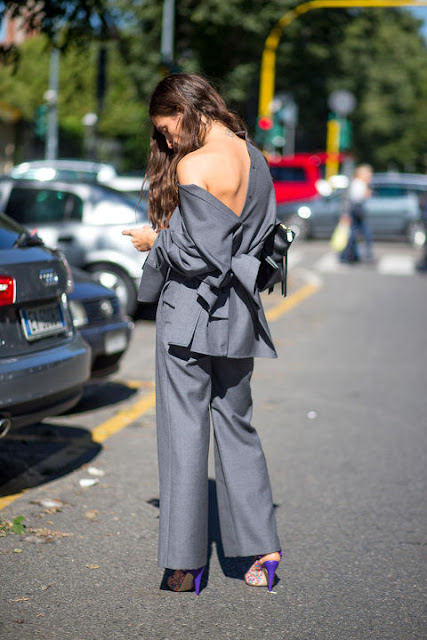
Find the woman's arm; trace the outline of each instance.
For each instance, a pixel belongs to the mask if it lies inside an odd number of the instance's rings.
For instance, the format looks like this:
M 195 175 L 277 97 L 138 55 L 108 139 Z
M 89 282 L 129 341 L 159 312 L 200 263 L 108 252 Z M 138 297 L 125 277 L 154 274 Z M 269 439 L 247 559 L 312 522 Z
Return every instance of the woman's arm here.
M 132 242 L 136 249 L 141 252 L 146 251 L 150 251 L 157 237 L 157 232 L 153 230 L 151 226 L 145 225 L 139 228 L 130 229 L 126 229 L 122 231 L 122 235 L 130 236 Z

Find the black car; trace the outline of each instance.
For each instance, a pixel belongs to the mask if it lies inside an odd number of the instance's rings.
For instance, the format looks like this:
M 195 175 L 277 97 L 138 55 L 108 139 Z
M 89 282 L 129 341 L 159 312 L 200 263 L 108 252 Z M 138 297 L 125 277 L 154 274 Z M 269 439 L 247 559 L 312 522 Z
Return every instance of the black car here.
M 67 293 L 72 285 L 68 264 L 60 254 L 45 247 L 40 239 L 31 235 L 13 220 L 0 213 L 0 436 L 5 434 L 11 426 L 21 426 L 37 422 L 48 416 L 57 414 L 70 408 L 78 402 L 90 373 L 91 357 L 90 349 L 75 327 L 69 309 Z
M 98 283 L 93 277 L 81 270 L 73 267 L 71 270 L 74 283 L 74 288 L 68 296 L 69 300 L 69 307 L 74 324 L 91 348 L 92 357 L 91 362 L 91 373 L 92 377 L 106 376 L 118 370 L 121 358 L 128 348 L 133 324 L 123 313 L 118 297 L 113 290 L 107 288 Z

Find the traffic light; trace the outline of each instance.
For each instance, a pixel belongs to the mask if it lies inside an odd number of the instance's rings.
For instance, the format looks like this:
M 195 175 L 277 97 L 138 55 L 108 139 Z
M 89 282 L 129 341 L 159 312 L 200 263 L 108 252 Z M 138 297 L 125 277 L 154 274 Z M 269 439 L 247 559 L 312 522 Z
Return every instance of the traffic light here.
M 273 131 L 274 123 L 273 118 L 266 116 L 261 116 L 257 118 L 256 128 L 256 132 L 255 139 L 257 144 L 262 148 L 266 147 L 269 143 L 271 136 L 271 132 Z
M 48 105 L 44 104 L 43 105 L 39 105 L 36 109 L 34 121 L 33 125 L 35 134 L 38 138 L 42 139 L 46 136 L 47 130 L 47 125 Z
M 276 113 L 273 117 L 265 116 L 260 116 L 257 120 L 256 133 L 255 140 L 258 145 L 265 150 L 273 151 L 284 146 L 285 142 L 285 130 L 284 125 L 280 121 Z
M 273 119 L 269 117 L 266 116 L 262 116 L 257 119 L 257 126 L 260 130 L 264 131 L 268 131 L 272 129 L 274 125 Z

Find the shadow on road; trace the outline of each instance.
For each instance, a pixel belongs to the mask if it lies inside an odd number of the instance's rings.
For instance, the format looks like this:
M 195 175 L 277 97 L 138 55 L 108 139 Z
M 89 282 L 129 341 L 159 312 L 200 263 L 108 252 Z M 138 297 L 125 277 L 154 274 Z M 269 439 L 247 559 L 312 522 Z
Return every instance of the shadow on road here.
M 126 384 L 115 381 L 104 380 L 100 381 L 95 380 L 86 383 L 82 397 L 78 404 L 63 415 L 75 415 L 86 412 L 117 404 L 130 398 L 137 393 L 137 389 L 128 387 Z
M 0 449 L 0 497 L 7 496 L 50 482 L 70 473 L 89 462 L 98 455 L 102 447 L 97 443 L 93 442 L 90 431 L 83 427 L 54 424 L 50 424 L 46 421 L 44 422 L 14 430 L 2 439 Z
M 130 388 L 123 383 L 106 380 L 87 383 L 81 401 L 63 416 L 65 421 L 61 424 L 61 417 L 51 420 L 47 419 L 34 425 L 12 429 L 0 442 L 0 497 L 9 496 L 52 481 L 73 472 L 96 457 L 102 449 L 101 445 L 93 441 L 91 432 L 84 424 L 82 417 L 83 425 L 71 425 L 66 422 L 72 415 L 78 415 L 120 403 L 128 399 L 137 393 L 137 389 Z

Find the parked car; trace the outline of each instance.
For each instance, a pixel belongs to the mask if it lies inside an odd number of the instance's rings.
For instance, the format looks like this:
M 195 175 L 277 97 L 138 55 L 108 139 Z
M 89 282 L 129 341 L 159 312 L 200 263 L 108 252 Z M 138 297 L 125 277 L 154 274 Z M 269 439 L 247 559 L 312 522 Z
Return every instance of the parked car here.
M 141 196 L 141 193 L 146 198 L 148 194 L 148 178 L 146 181 L 142 172 L 140 176 L 128 175 L 117 175 L 106 182 L 107 186 L 123 193 L 133 200 L 137 202 Z
M 106 186 L 97 183 L 23 180 L 8 179 L 0 181 L 0 210 L 27 227 L 35 228 L 47 245 L 62 250 L 70 264 L 92 273 L 101 284 L 115 291 L 127 315 L 133 315 L 137 306 L 137 293 L 143 264 L 147 254 L 138 252 L 127 237 L 122 235 L 122 229 L 147 223 L 147 204 L 143 200 L 138 207 L 124 195 Z
M 129 318 L 124 315 L 117 295 L 97 282 L 91 275 L 79 269 L 73 267 L 71 270 L 75 288 L 68 294 L 69 302 L 69 307 L 74 324 L 91 348 L 91 373 L 92 377 L 106 376 L 118 370 L 120 361 L 128 347 L 133 325 Z
M 5 434 L 11 426 L 21 426 L 37 422 L 48 416 L 57 414 L 74 406 L 81 396 L 84 384 L 90 375 L 91 356 L 90 349 L 74 326 L 69 309 L 67 293 L 71 286 L 69 268 L 64 258 L 44 246 L 39 238 L 30 235 L 13 220 L 0 213 L 0 436 Z
M 74 159 L 59 159 L 55 160 L 39 160 L 24 162 L 12 168 L 9 177 L 15 179 L 25 179 L 45 181 L 55 180 L 59 181 L 84 182 L 99 182 L 126 195 L 136 205 L 139 200 L 143 189 L 143 197 L 147 197 L 148 189 L 148 181 L 144 180 L 144 172 L 136 173 L 129 175 L 118 174 L 113 165 L 91 161 Z
M 330 185 L 324 180 L 325 166 L 327 155 L 324 151 L 315 153 L 298 153 L 288 156 L 269 156 L 268 162 L 275 190 L 276 200 L 278 205 L 315 199 L 324 194 L 325 188 L 330 192 Z M 338 160 L 342 165 L 346 160 L 347 154 L 339 153 Z M 346 176 L 338 176 L 342 179 Z
M 290 156 L 273 156 L 269 157 L 268 162 L 274 186 L 277 204 L 286 203 L 309 199 L 319 196 L 316 183 L 323 178 L 320 169 L 320 159 L 314 154 L 298 154 Z
M 406 193 L 386 189 L 376 176 L 372 184 L 373 193 L 366 203 L 367 217 L 375 239 L 403 239 L 413 244 L 418 232 L 422 227 L 420 216 L 420 207 L 418 199 L 413 193 Z M 278 206 L 278 215 L 285 223 L 293 229 L 300 238 L 330 238 L 340 216 L 348 210 L 347 190 L 334 191 L 331 195 L 316 198 L 301 202 Z
M 117 176 L 117 173 L 113 165 L 104 163 L 99 163 L 92 161 L 73 159 L 57 159 L 55 160 L 37 160 L 24 162 L 13 167 L 10 173 L 10 177 L 16 179 L 26 179 L 46 181 L 53 180 L 94 181 L 105 183 Z
M 421 203 L 427 199 L 427 174 L 422 174 L 402 173 L 392 171 L 384 173 L 374 173 L 372 180 L 372 188 L 378 193 L 382 193 L 386 195 L 392 195 L 399 196 L 411 194 L 417 196 Z

